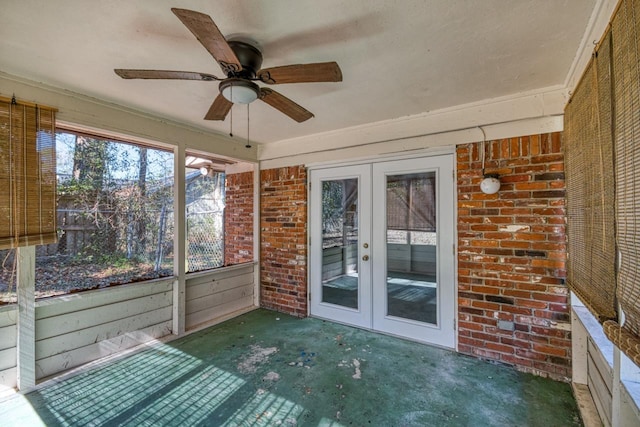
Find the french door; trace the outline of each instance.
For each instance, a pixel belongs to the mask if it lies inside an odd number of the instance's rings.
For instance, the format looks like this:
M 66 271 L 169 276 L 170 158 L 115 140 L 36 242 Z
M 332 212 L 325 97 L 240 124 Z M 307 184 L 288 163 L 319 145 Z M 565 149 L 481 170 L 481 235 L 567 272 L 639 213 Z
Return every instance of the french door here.
M 453 155 L 438 156 L 310 170 L 310 299 L 311 315 L 451 348 L 455 347 L 454 216 Z

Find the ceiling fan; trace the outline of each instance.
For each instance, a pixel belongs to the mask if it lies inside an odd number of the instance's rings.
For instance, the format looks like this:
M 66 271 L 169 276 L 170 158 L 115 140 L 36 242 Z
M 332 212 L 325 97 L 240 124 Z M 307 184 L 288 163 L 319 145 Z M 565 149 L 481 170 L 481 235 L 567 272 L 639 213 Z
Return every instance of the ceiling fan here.
M 340 68 L 336 62 L 288 65 L 261 69 L 263 57 L 259 49 L 250 43 L 239 40 L 226 40 L 210 16 L 199 12 L 184 9 L 172 8 L 171 10 L 194 35 L 218 63 L 227 77 L 221 78 L 211 74 L 195 72 L 162 70 L 114 69 L 115 73 L 125 79 L 167 79 L 213 81 L 220 81 L 219 88 L 220 93 L 214 101 L 204 118 L 208 120 L 224 120 L 234 103 L 247 104 L 259 99 L 298 122 L 302 122 L 314 117 L 312 113 L 285 96 L 269 88 L 261 88 L 253 81 L 259 81 L 270 85 L 292 83 L 327 82 L 342 82 L 342 74 Z

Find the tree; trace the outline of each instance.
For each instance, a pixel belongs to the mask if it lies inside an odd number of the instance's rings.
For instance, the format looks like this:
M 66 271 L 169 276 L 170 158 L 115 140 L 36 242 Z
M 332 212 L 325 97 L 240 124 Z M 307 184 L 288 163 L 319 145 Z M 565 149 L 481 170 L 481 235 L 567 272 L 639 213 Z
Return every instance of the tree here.
M 146 147 L 140 147 L 139 152 L 139 163 L 138 186 L 140 194 L 140 199 L 141 201 L 139 213 L 139 218 L 137 222 L 138 248 L 138 253 L 142 255 L 146 253 L 146 224 L 148 220 L 145 207 L 147 194 L 146 187 L 146 181 L 148 162 L 148 155 Z
M 76 136 L 76 140 L 74 156 L 74 164 L 73 171 L 74 179 L 80 183 L 89 186 L 93 190 L 97 192 L 101 191 L 103 187 L 106 168 L 107 146 L 107 141 L 81 136 Z
M 73 177 L 64 190 L 74 202 L 76 209 L 81 210 L 77 215 L 81 223 L 85 226 L 92 229 L 88 238 L 88 244 L 84 245 L 86 251 L 92 254 L 115 250 L 117 245 L 116 236 L 111 232 L 114 219 L 114 213 L 112 207 L 112 200 L 108 187 L 109 142 L 105 140 L 79 135 L 75 138 L 75 147 L 73 157 Z

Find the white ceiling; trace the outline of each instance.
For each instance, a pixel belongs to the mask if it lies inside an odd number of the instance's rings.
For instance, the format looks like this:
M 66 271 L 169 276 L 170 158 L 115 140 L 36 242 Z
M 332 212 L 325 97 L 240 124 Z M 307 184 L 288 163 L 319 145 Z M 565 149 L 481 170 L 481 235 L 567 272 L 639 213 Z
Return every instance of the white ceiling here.
M 225 36 L 238 35 L 252 38 L 261 46 L 264 58 L 263 67 L 337 60 L 343 72 L 343 83 L 316 83 L 270 86 L 314 113 L 315 117 L 300 125 L 262 102 L 251 103 L 251 138 L 254 142 L 269 143 L 321 133 L 549 87 L 564 86 L 597 0 L 188 0 L 165 2 L 154 0 L 118 0 L 98 1 L 76 0 L 3 0 L 0 18 L 0 71 L 101 99 L 214 132 L 229 133 L 229 116 L 223 123 L 202 120 L 218 91 L 216 82 L 151 80 L 123 80 L 113 72 L 114 68 L 166 69 L 204 72 L 224 76 L 213 59 L 169 8 L 186 8 L 209 14 Z M 246 106 L 235 106 L 234 110 L 234 135 L 246 136 Z

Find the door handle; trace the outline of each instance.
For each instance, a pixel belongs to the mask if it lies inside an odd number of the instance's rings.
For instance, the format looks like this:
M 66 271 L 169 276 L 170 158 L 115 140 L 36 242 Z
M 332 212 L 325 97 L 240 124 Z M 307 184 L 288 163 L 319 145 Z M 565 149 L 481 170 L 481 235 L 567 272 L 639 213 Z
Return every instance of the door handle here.
M 367 261 L 369 260 L 369 256 L 368 255 L 364 255 L 362 258 L 363 261 Z

